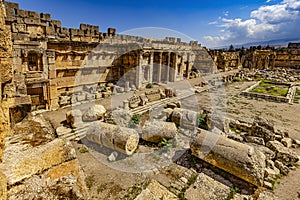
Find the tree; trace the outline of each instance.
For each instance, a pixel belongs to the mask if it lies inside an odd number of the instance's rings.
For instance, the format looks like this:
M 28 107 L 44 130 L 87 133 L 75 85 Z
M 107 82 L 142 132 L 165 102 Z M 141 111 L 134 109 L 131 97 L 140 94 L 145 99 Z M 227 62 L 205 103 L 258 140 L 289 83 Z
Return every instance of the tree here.
M 235 50 L 234 46 L 231 44 L 228 51 L 230 52 L 234 52 Z

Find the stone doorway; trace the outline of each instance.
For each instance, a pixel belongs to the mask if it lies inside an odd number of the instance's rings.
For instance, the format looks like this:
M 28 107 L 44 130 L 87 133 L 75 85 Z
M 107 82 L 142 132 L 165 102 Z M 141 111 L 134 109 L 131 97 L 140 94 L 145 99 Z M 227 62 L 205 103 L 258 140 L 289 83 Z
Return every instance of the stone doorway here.
M 44 98 L 44 94 L 43 87 L 39 87 L 35 88 L 28 88 L 27 90 L 27 94 L 30 95 L 32 103 L 32 110 L 34 110 L 45 109 L 46 107 L 46 102 Z

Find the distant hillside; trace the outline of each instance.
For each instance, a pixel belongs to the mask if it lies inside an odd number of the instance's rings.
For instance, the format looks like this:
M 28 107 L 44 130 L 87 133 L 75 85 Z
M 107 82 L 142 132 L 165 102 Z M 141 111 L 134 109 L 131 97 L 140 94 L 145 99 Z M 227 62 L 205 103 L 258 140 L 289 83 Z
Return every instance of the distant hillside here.
M 265 41 L 255 42 L 248 43 L 242 44 L 233 44 L 234 48 L 239 48 L 243 47 L 247 48 L 251 46 L 260 46 L 258 45 L 264 46 L 268 46 L 266 45 L 277 47 L 287 47 L 288 43 L 291 42 L 300 42 L 300 38 L 296 38 L 294 39 L 281 39 Z M 228 46 L 224 46 L 212 48 L 212 49 L 216 49 L 229 48 L 230 44 Z

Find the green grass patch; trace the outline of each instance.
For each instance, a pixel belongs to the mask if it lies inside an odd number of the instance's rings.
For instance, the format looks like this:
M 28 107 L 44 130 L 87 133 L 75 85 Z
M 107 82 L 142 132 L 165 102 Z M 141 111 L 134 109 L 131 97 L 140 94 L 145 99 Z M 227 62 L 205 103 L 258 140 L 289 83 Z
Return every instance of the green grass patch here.
M 230 189 L 230 193 L 226 199 L 226 200 L 230 200 L 234 198 L 235 194 L 239 192 L 241 190 L 237 187 L 233 187 L 231 188 Z
M 250 92 L 254 93 L 258 93 L 263 94 L 275 96 L 286 97 L 287 93 L 288 93 L 289 87 L 286 85 L 282 84 L 274 84 L 267 80 L 262 80 L 259 85 L 252 89 Z
M 189 186 L 195 183 L 197 178 L 197 175 L 191 175 L 193 176 L 189 177 L 187 185 L 188 184 Z
M 144 182 L 136 184 L 131 187 L 127 190 L 127 194 L 125 196 L 126 199 L 129 200 L 134 200 L 142 191 L 144 189 L 149 185 L 149 180 L 145 180 Z

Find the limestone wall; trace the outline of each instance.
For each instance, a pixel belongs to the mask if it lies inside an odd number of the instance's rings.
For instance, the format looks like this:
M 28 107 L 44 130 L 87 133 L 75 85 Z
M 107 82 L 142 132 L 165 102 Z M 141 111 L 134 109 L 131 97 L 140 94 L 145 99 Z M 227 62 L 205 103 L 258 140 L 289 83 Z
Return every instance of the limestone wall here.
M 216 68 L 205 48 L 201 47 L 197 41 L 182 42 L 180 38 L 167 37 L 162 40 L 149 39 L 140 37 L 116 34 L 116 29 L 109 27 L 106 33 L 99 32 L 99 27 L 87 24 L 81 24 L 79 29 L 63 27 L 61 21 L 52 19 L 50 14 L 30 11 L 20 9 L 18 3 L 4 2 L 3 6 L 5 17 L 2 18 L 2 23 L 10 31 L 5 41 L 9 41 L 11 62 L 5 67 L 11 71 L 6 70 L 10 75 L 4 76 L 12 81 L 1 92 L 6 101 L 14 104 L 5 106 L 14 109 L 11 113 L 16 113 L 15 107 L 30 105 L 32 110 L 41 109 L 55 109 L 70 104 L 86 100 L 91 101 L 111 94 L 101 90 L 110 83 L 119 84 L 123 87 L 125 82 L 129 82 L 129 88 L 140 88 L 143 84 L 155 82 L 169 82 L 198 77 L 200 73 L 210 73 L 215 72 Z
M 0 0 L 0 60 L 1 64 L 0 83 L 0 164 L 2 161 L 2 157 L 5 146 L 4 139 L 10 129 L 9 124 L 9 119 L 8 115 L 9 111 L 8 107 L 4 106 L 2 102 L 3 100 L 2 92 L 2 88 L 7 84 L 12 81 L 13 76 L 12 63 L 12 57 L 11 59 L 12 49 L 11 36 L 10 27 L 6 25 L 5 21 L 6 11 L 3 5 L 3 0 Z M 0 199 L 6 199 L 7 193 L 6 176 L 0 171 Z

